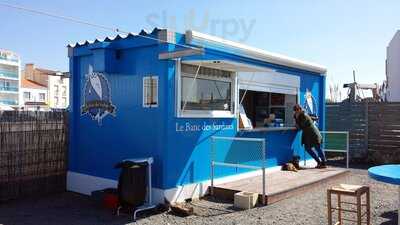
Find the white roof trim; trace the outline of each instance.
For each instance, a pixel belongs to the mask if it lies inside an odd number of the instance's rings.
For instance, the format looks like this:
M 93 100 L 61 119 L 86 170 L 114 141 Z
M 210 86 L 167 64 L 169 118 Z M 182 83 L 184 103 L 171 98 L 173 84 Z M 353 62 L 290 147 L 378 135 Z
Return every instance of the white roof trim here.
M 186 44 L 193 44 L 193 40 L 196 39 L 202 41 L 215 42 L 213 43 L 224 45 L 238 49 L 244 52 L 245 56 L 249 57 L 270 63 L 296 68 L 318 73 L 325 75 L 328 69 L 320 65 L 303 61 L 278 54 L 265 51 L 264 50 L 245 45 L 240 43 L 227 40 L 218 37 L 205 34 L 191 30 L 186 30 Z
M 271 72 L 275 70 L 273 70 L 268 68 L 251 65 L 243 63 L 236 62 L 228 60 L 184 60 L 184 58 L 181 62 L 186 64 L 197 65 L 197 66 L 202 65 L 200 66 L 211 68 L 223 70 L 235 72 Z

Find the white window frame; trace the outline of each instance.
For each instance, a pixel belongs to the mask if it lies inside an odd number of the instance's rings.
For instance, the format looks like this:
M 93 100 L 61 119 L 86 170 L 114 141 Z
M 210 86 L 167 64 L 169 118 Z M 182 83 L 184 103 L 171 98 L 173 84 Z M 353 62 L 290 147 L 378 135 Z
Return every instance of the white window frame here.
M 39 93 L 39 101 L 41 101 L 45 102 L 46 100 L 46 94 L 44 93 Z M 41 97 L 43 94 L 44 98 L 42 100 Z
M 231 81 L 231 111 L 219 110 L 182 110 L 182 101 L 181 84 L 182 78 L 181 64 L 182 64 L 181 60 L 176 60 L 175 82 L 176 108 L 176 117 L 183 118 L 234 118 L 236 113 L 237 103 L 237 73 L 233 73 Z M 216 80 L 227 81 L 227 79 L 214 79 Z
M 54 102 L 57 107 L 59 104 L 59 99 L 56 95 L 54 98 Z
M 66 86 L 62 86 L 62 96 L 66 96 L 67 94 L 67 87 Z
M 142 104 L 144 108 L 155 108 L 159 106 L 159 80 L 158 76 L 154 76 L 150 75 L 148 76 L 144 76 L 142 80 Z M 157 94 L 154 96 L 153 97 L 156 103 L 157 104 L 150 104 L 146 103 L 146 94 L 145 81 L 148 80 L 149 78 L 152 82 L 153 79 L 156 80 L 156 84 Z
M 65 107 L 67 106 L 67 98 L 66 97 L 62 97 L 62 106 Z
M 30 101 L 31 99 L 31 92 L 27 91 L 23 91 L 23 100 L 26 101 Z M 29 98 L 26 98 L 25 94 L 28 94 L 29 96 Z
M 54 95 L 57 96 L 59 95 L 59 86 L 58 85 L 54 85 L 54 90 L 55 88 L 54 93 Z

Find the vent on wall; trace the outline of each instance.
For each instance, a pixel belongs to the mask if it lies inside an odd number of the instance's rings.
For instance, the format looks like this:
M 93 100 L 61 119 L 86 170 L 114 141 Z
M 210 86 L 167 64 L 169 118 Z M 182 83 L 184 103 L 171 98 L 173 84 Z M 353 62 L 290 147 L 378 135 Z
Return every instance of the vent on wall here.
M 116 50 L 115 53 L 115 57 L 118 61 L 119 60 L 122 58 L 122 50 Z

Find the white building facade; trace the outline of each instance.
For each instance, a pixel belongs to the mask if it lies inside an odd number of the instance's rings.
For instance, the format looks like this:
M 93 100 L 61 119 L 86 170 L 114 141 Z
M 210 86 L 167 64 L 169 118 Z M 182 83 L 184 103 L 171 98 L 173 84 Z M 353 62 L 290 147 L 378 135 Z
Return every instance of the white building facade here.
M 49 76 L 48 79 L 48 95 L 49 99 L 48 103 L 50 107 L 50 108 L 57 109 L 64 109 L 68 107 L 69 103 L 69 78 L 63 74 L 61 75 L 57 75 Z
M 389 102 L 400 102 L 400 31 L 397 31 L 396 33 L 390 42 L 387 48 L 386 69 L 387 88 L 386 97 Z
M 66 109 L 69 104 L 69 78 L 68 73 L 64 73 L 56 71 L 40 68 L 35 67 L 35 65 L 31 63 L 25 65 L 23 72 L 23 76 L 22 80 L 24 90 L 20 93 L 20 99 L 25 109 L 32 108 L 36 102 L 36 108 L 40 110 L 62 109 Z M 45 98 L 42 97 L 45 92 Z M 43 102 L 46 105 L 42 105 Z
M 7 50 L 0 50 L 0 105 L 4 105 L 16 108 L 19 106 L 19 98 L 20 76 L 20 60 L 17 54 Z
M 29 85 L 25 80 L 22 85 L 20 90 L 21 94 L 21 100 L 19 101 L 23 102 L 23 109 L 26 110 L 33 110 L 46 111 L 49 109 L 47 105 L 48 95 L 47 91 L 47 87 L 42 86 L 38 85 Z

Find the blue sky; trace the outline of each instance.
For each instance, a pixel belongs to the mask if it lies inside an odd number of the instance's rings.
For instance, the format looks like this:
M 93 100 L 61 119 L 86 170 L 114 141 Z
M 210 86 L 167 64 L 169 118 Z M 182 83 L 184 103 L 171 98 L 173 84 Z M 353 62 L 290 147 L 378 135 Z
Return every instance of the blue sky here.
M 126 31 L 137 32 L 144 28 L 151 30 L 154 26 L 169 27 L 181 32 L 189 28 L 240 42 L 266 50 L 321 64 L 328 68 L 328 82 L 333 83 L 352 82 L 352 69 L 356 70 L 358 81 L 366 83 L 379 82 L 385 79 L 385 63 L 386 47 L 399 26 L 400 20 L 400 1 L 391 0 L 379 1 L 367 0 L 351 1 L 332 0 L 316 1 L 306 0 L 288 1 L 176 1 L 172 0 L 168 1 L 81 1 L 77 0 L 59 1 L 42 0 L 6 1 L 0 1 L 72 17 L 99 24 L 119 28 Z M 113 35 L 113 32 L 106 31 L 87 26 L 7 8 L 0 7 L 0 47 L 15 51 L 21 56 L 23 63 L 32 62 L 39 66 L 59 70 L 68 70 L 68 62 L 66 44 Z

